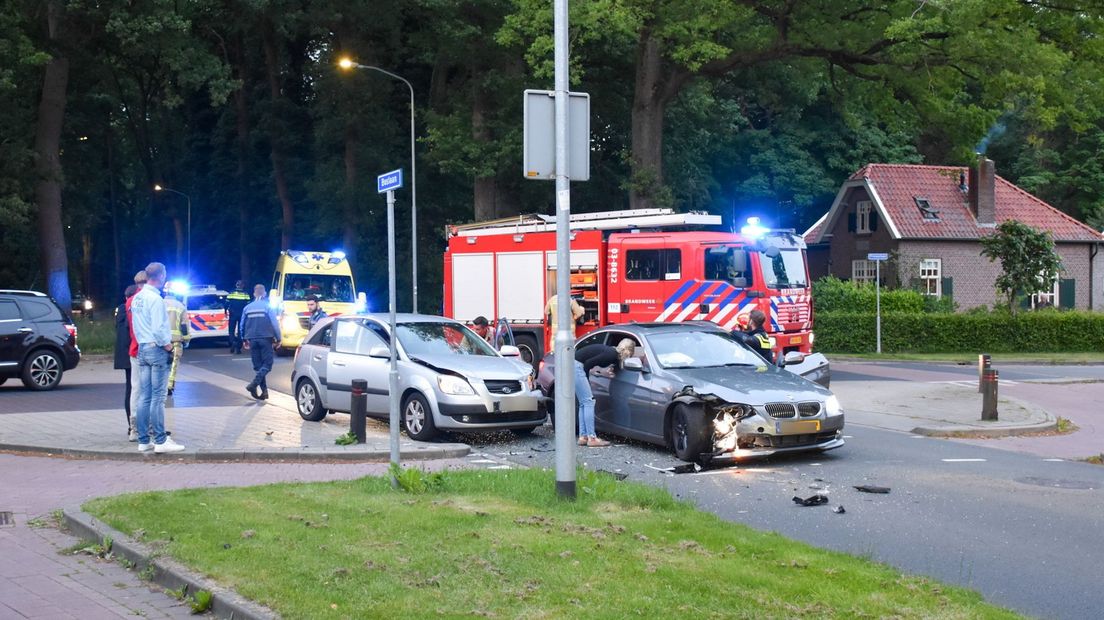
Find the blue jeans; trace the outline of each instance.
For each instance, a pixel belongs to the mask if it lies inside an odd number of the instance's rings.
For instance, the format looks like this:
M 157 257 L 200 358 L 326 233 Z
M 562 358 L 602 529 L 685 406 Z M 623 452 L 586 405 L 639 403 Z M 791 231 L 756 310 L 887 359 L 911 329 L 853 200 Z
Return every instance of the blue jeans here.
M 151 428 L 154 435 L 154 444 L 163 444 L 167 438 L 164 427 L 164 402 L 166 397 L 168 377 L 171 364 L 171 354 L 155 344 L 148 343 L 139 345 L 138 362 L 138 390 L 139 396 L 136 417 L 136 428 L 139 444 L 149 444 Z
M 578 404 L 578 415 L 579 437 L 595 436 L 594 421 L 595 400 L 593 396 L 589 380 L 582 363 L 575 361 L 575 393 Z
M 251 356 L 253 367 L 256 374 L 252 383 L 260 388 L 262 392 L 267 392 L 267 387 L 266 376 L 271 371 L 274 361 L 273 340 L 268 338 L 265 339 L 249 339 Z

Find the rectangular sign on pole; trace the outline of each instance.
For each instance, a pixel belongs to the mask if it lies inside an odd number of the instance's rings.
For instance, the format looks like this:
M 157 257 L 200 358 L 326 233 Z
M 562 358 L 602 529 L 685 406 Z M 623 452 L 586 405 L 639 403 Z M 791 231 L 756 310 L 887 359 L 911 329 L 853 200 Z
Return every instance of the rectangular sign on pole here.
M 868 253 L 867 259 L 873 261 L 884 261 L 888 260 L 888 253 Z
M 554 180 L 556 175 L 555 156 L 555 91 L 529 89 L 524 91 L 523 130 L 523 175 L 527 180 Z M 589 181 L 589 165 L 590 109 L 589 94 L 570 92 L 568 99 L 568 176 L 570 181 Z
M 382 174 L 377 177 L 377 189 L 378 193 L 383 193 L 397 189 L 403 188 L 403 171 L 402 168 Z

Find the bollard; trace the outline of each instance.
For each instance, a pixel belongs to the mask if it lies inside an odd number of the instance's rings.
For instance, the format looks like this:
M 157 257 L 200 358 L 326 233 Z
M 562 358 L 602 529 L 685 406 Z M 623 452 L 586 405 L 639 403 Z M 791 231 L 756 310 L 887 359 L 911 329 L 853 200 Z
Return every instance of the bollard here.
M 999 374 L 997 370 L 989 369 L 984 372 L 982 382 L 983 388 L 982 393 L 983 399 L 981 420 L 996 421 L 998 418 L 997 406 L 998 396 Z
M 985 372 L 991 368 L 991 357 L 987 354 L 980 354 L 978 358 L 978 363 L 979 385 L 978 390 L 981 394 L 984 390 L 984 379 L 983 379 Z
M 358 444 L 362 444 L 366 443 L 366 394 L 367 384 L 366 380 L 360 379 L 352 380 L 350 422 L 351 426 L 350 431 L 356 438 Z

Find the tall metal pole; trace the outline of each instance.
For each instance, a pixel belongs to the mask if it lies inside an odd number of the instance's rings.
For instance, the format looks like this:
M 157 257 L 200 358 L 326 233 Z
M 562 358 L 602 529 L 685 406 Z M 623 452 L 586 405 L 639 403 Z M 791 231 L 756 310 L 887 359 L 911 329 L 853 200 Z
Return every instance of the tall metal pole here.
M 879 355 L 882 351 L 881 340 L 881 325 L 880 302 L 880 259 L 874 263 L 876 263 L 876 326 L 877 352 Z
M 417 264 L 417 232 L 416 187 L 415 138 L 415 114 L 414 93 L 411 83 L 401 76 L 375 66 L 370 66 L 356 63 L 355 68 L 373 70 L 401 81 L 408 87 L 410 99 L 410 143 L 411 173 L 410 177 L 412 201 L 411 219 L 412 233 L 411 245 L 412 253 L 412 312 L 418 313 Z
M 186 254 L 186 266 L 187 276 L 190 280 L 191 276 L 190 266 L 191 264 L 190 258 L 191 242 L 191 203 L 190 196 L 186 195 L 187 205 L 187 231 Z
M 554 0 L 555 127 L 557 267 L 556 271 L 557 325 L 554 348 L 555 362 L 555 406 L 556 490 L 561 497 L 576 498 L 575 452 L 576 448 L 575 425 L 575 396 L 574 387 L 575 370 L 573 329 L 574 319 L 571 309 L 570 282 L 571 263 L 570 254 L 570 191 L 568 145 L 568 118 L 567 114 L 569 81 L 568 76 L 568 0 Z
M 388 381 L 389 387 L 389 423 L 390 461 L 392 465 L 398 466 L 400 462 L 399 441 L 399 424 L 400 426 L 397 361 L 396 292 L 396 259 L 395 244 L 394 191 L 387 191 L 388 252 L 389 294 L 389 371 Z M 392 474 L 391 483 L 393 488 L 398 488 L 398 481 Z

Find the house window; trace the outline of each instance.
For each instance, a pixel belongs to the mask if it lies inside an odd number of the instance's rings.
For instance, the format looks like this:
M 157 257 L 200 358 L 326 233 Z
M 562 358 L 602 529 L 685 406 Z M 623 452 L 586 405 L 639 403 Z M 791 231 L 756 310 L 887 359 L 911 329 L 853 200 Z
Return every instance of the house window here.
M 871 234 L 871 223 L 872 201 L 858 201 L 856 208 L 856 232 L 860 234 Z
M 924 220 L 929 221 L 939 221 L 939 210 L 932 207 L 931 203 L 927 198 L 919 197 L 914 197 L 914 200 Z
M 1032 309 L 1054 307 L 1059 307 L 1059 279 L 1055 278 L 1052 285 L 1049 290 L 1042 290 L 1031 295 L 1031 305 Z
M 925 295 L 939 297 L 942 295 L 941 284 L 941 259 L 921 259 L 919 269 L 921 288 L 920 292 Z
M 876 267 L 874 261 L 866 260 L 852 260 L 852 280 L 856 282 L 868 282 L 873 283 L 875 279 L 875 271 Z

